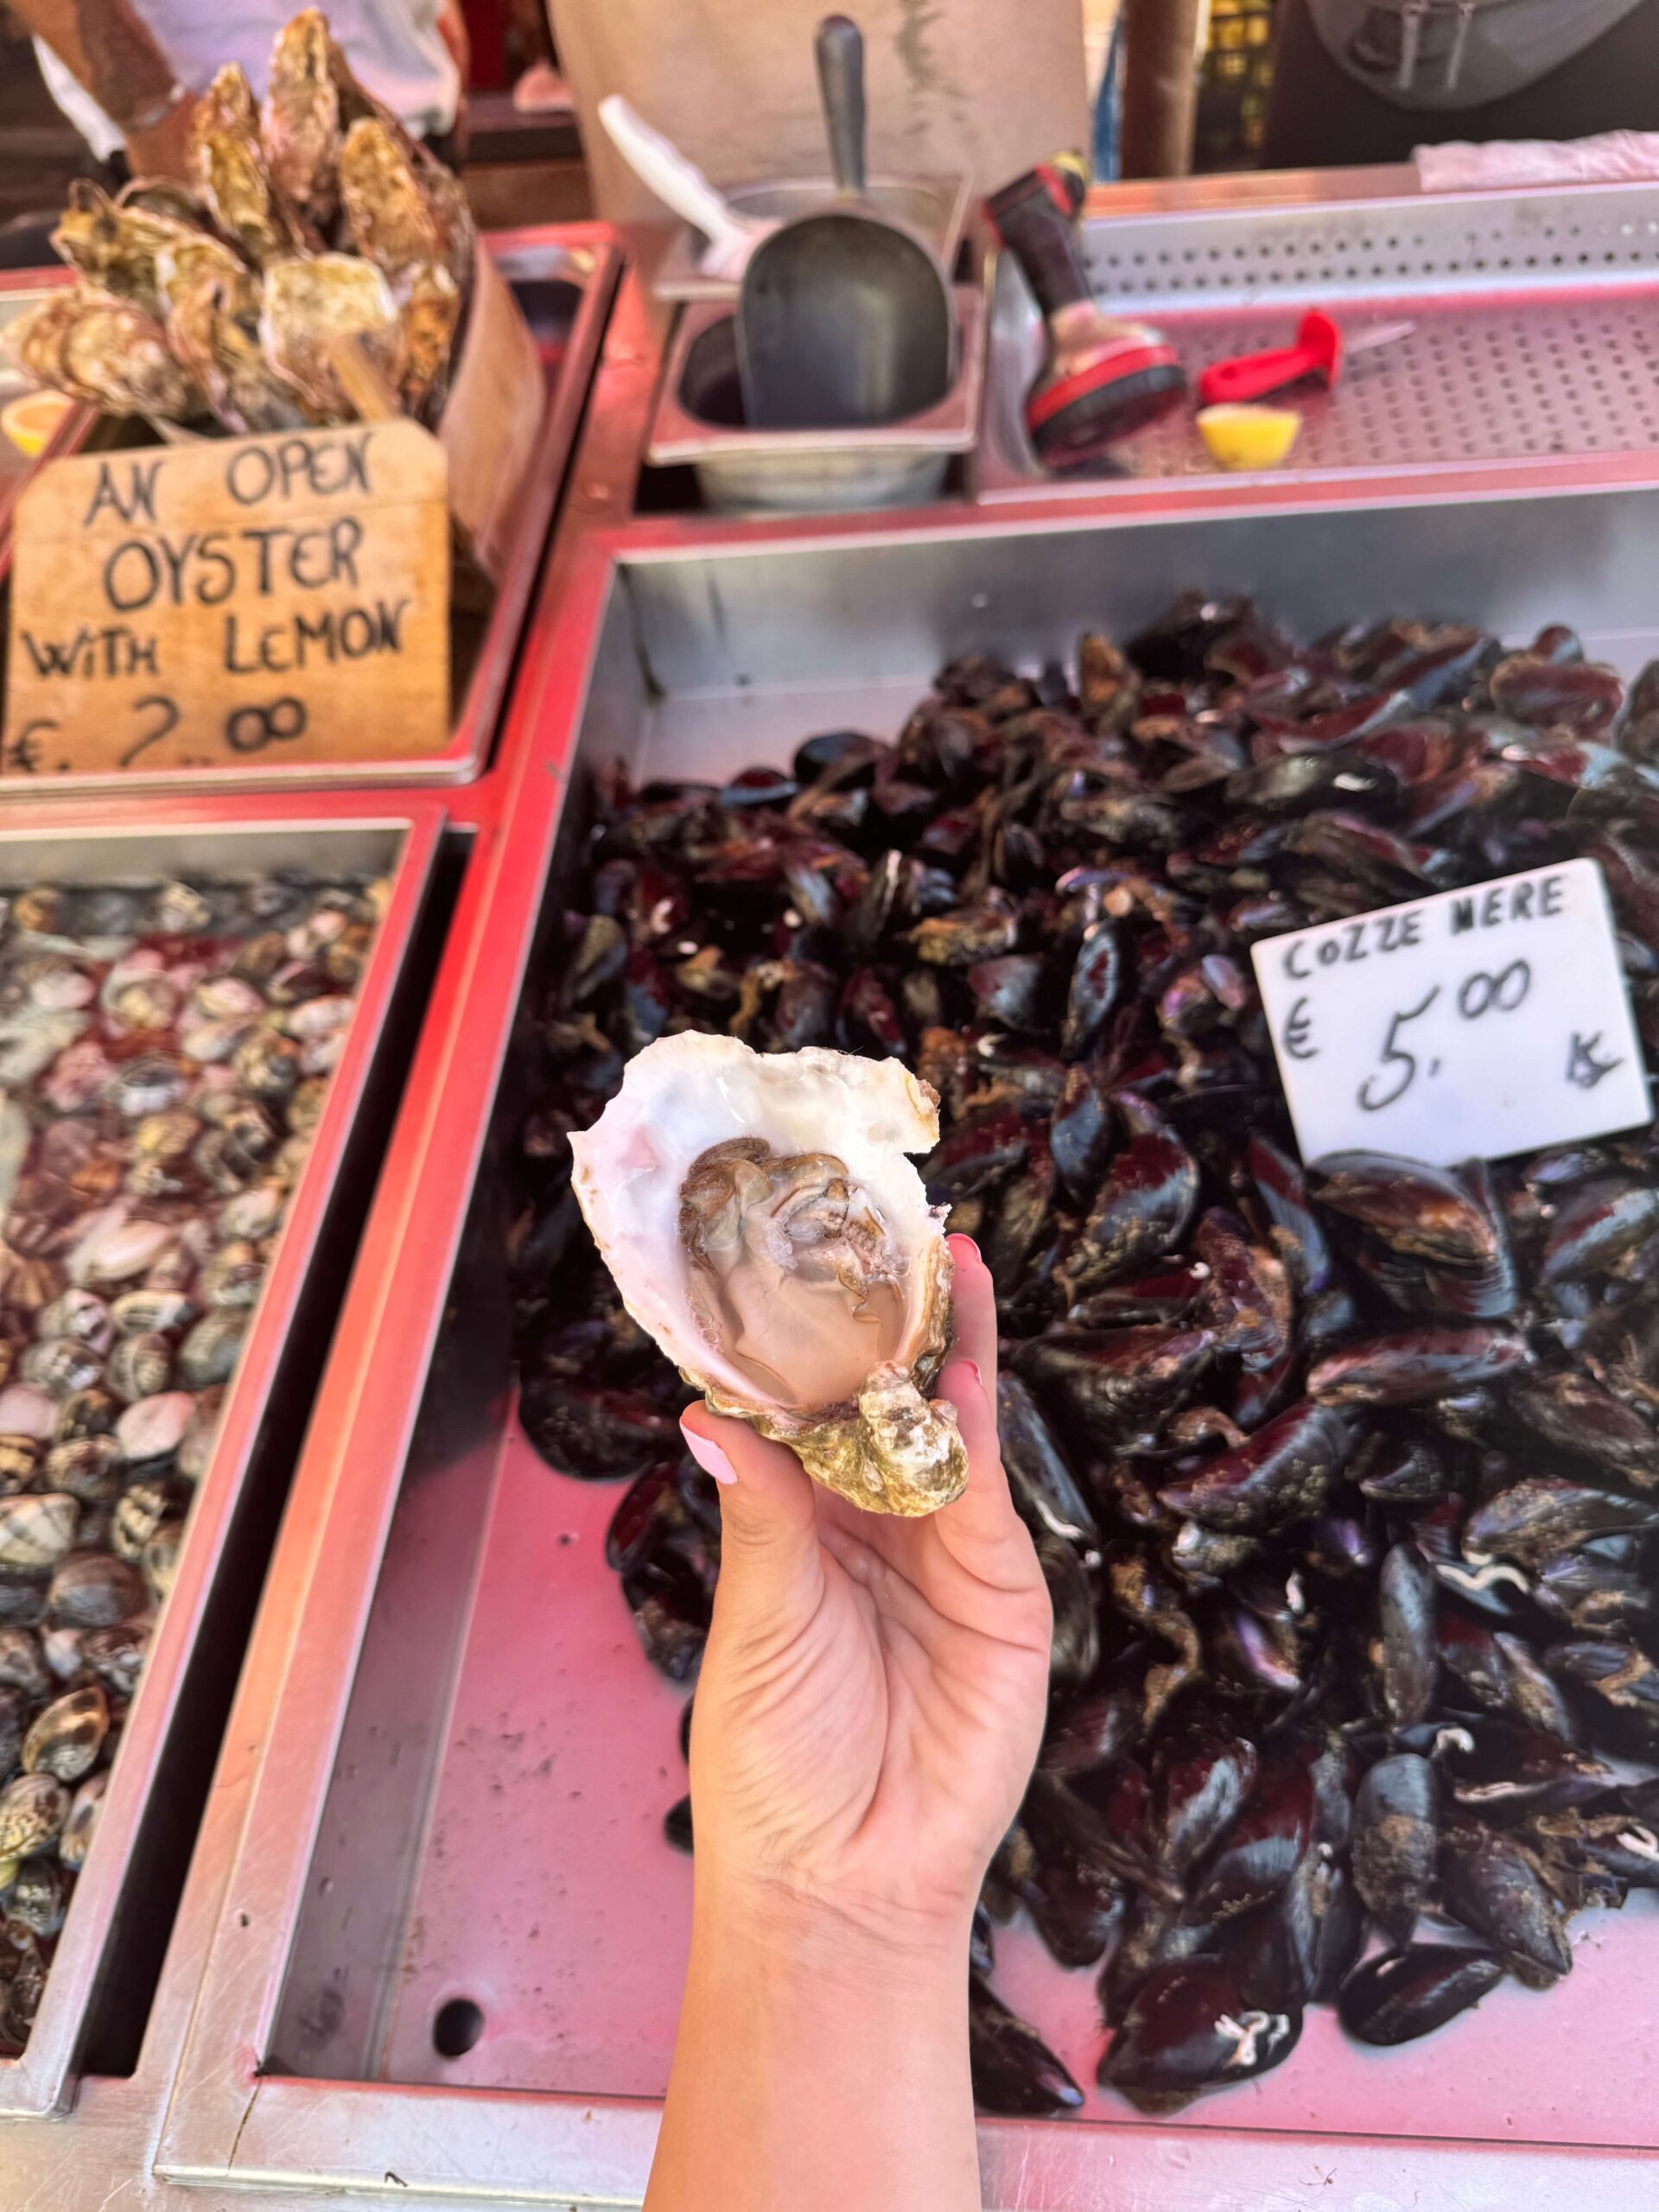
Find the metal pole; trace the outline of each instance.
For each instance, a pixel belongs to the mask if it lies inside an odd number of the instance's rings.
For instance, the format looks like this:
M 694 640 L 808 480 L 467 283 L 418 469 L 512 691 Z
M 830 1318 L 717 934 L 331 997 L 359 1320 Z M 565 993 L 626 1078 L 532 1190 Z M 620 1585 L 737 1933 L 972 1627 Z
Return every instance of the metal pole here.
M 1125 74 L 1122 126 L 1122 175 L 1125 179 L 1185 175 L 1191 171 L 1197 83 L 1197 46 L 1205 0 L 1123 0 Z

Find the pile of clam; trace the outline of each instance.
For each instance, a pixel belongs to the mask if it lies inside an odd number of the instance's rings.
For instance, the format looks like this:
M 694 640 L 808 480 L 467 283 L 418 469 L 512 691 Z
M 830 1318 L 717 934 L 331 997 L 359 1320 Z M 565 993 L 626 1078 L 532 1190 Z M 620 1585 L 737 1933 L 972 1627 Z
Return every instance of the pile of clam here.
M 33 885 L 0 902 L 0 2053 L 26 2042 L 156 1619 L 170 1586 L 194 1488 L 209 1468 L 220 1413 L 293 1185 L 309 1148 L 384 899 L 378 880 L 331 883 L 285 874 L 249 883 L 173 882 L 143 887 Z
M 973 1964 L 972 2027 L 977 2094 L 992 2109 L 1036 2114 L 1082 2102 L 1067 2068 L 991 1993 L 994 1923 L 1025 1914 L 1058 1962 L 1098 1976 L 1101 2082 L 1150 2110 L 1266 2072 L 1294 2051 L 1308 2005 L 1329 2002 L 1359 2041 L 1393 2044 L 1444 2026 L 1505 1980 L 1542 1988 L 1571 1970 L 1573 1915 L 1659 1885 L 1659 1162 L 1649 1128 L 1453 1170 L 1367 1154 L 1298 1160 L 1249 961 L 1260 938 L 1585 854 L 1602 868 L 1643 1045 L 1659 1054 L 1659 667 L 1630 688 L 1558 627 L 1515 650 L 1473 628 L 1384 620 L 1301 645 L 1245 602 L 1188 599 L 1125 647 L 1086 636 L 1074 678 L 967 658 L 947 667 L 893 743 L 837 730 L 722 785 L 610 783 L 600 794 L 589 871 L 534 1011 L 539 1091 L 519 1144 L 525 1201 L 513 1232 L 524 1427 L 552 1465 L 577 1477 L 626 1478 L 608 1550 L 648 1656 L 678 1682 L 695 1678 L 719 1562 L 719 1513 L 676 1427 L 688 1389 L 626 1313 L 585 1235 L 570 1185 L 569 1133 L 589 1128 L 643 1046 L 684 1028 L 724 1031 L 764 1052 L 819 1046 L 903 1060 L 940 1094 L 944 1134 L 921 1170 L 931 1198 L 980 1241 L 1000 1295 L 1002 1452 L 1055 1599 L 1052 1712 L 1038 1773 L 986 1884 Z M 685 1804 L 668 1815 L 670 1840 L 690 1842 Z

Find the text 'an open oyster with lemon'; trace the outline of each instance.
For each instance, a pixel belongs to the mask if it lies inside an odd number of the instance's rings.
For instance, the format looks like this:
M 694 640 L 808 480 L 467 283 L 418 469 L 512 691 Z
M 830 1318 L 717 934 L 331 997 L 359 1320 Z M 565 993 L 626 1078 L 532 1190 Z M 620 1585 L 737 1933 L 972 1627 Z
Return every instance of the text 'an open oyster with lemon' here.
M 919 1516 L 952 1501 L 966 1485 L 967 1460 L 950 1406 L 927 1397 L 949 1345 L 951 1263 L 941 1223 L 907 1154 L 930 1151 L 938 1139 L 937 1095 L 897 1064 L 819 1049 L 762 1056 L 734 1039 L 689 1033 L 657 1040 L 628 1064 L 621 1088 L 591 1130 L 572 1135 L 575 1193 L 628 1310 L 719 1414 L 738 1416 L 793 1449 L 812 1477 L 864 1509 Z

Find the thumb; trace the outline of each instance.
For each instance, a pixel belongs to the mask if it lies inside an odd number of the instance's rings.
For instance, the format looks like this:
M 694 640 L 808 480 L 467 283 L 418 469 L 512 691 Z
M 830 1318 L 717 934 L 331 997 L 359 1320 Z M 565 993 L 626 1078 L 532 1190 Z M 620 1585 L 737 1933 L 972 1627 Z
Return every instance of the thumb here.
M 798 1459 L 786 1447 L 760 1436 L 745 1421 L 717 1416 L 700 1403 L 682 1415 L 682 1433 L 693 1458 L 718 1483 L 722 1533 L 721 1571 L 715 1597 L 716 1627 L 724 1620 L 745 1637 L 757 1631 L 791 1632 L 817 1605 L 823 1587 L 814 1486 Z

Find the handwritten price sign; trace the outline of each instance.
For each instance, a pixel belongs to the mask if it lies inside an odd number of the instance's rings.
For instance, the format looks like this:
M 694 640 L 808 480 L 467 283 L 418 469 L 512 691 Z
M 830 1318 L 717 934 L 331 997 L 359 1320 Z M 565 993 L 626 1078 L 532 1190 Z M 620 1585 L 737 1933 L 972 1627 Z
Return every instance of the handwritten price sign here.
M 0 776 L 39 779 L 71 772 L 140 771 L 401 756 L 441 749 L 448 736 L 450 538 L 445 454 L 433 437 L 409 422 L 78 456 L 48 466 L 21 499 L 16 513 L 5 728 L 0 745 Z
M 1259 942 L 1252 955 L 1300 1151 L 1307 1161 L 1350 1148 L 1388 1152 L 1444 1166 L 1472 1157 L 1491 1158 L 1641 1126 L 1652 1117 L 1648 1083 L 1599 867 L 1579 860 Z

